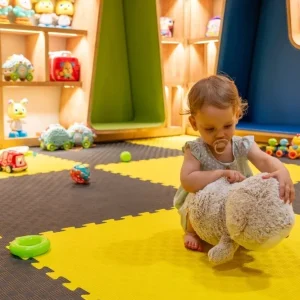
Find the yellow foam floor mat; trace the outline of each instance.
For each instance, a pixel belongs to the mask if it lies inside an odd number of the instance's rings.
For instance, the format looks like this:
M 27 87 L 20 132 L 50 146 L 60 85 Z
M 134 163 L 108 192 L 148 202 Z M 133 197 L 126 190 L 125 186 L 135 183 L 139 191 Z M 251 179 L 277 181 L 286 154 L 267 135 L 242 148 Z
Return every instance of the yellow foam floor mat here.
M 183 160 L 183 156 L 176 156 L 178 157 L 173 157 L 154 159 L 137 161 L 133 161 L 129 163 L 116 163 L 104 165 L 98 165 L 94 168 L 96 169 L 131 177 L 132 178 L 137 178 L 144 181 L 149 181 L 153 183 L 159 183 L 165 186 L 172 186 L 176 188 L 180 185 L 180 177 L 179 175 Z M 285 165 L 288 169 L 290 173 L 294 183 L 300 182 L 300 165 L 286 164 Z M 250 166 L 255 175 L 259 172 L 251 163 Z
M 57 157 L 49 156 L 43 154 L 39 154 L 35 156 L 26 156 L 25 158 L 28 165 L 28 169 L 26 171 L 11 173 L 10 174 L 3 171 L 0 172 L 0 179 L 29 175 L 33 175 L 41 173 L 58 172 L 56 171 L 70 170 L 74 165 L 80 163 L 75 161 L 63 159 Z
M 102 224 L 88 224 L 81 228 L 67 228 L 63 231 L 54 233 L 50 232 L 43 233 L 51 240 L 51 251 L 44 255 L 36 258 L 38 262 L 32 264 L 39 269 L 47 267 L 54 271 L 46 274 L 55 279 L 61 276 L 69 280 L 64 286 L 72 290 L 80 287 L 91 294 L 82 296 L 84 299 L 119 300 L 148 300 L 184 299 L 188 297 L 193 299 L 264 300 L 299 299 L 300 265 L 300 219 L 298 215 L 295 227 L 289 238 L 285 240 L 275 248 L 267 252 L 253 252 L 239 251 L 231 263 L 217 267 L 213 267 L 208 263 L 206 254 L 187 250 L 183 247 L 182 234 L 179 224 L 179 217 L 176 210 L 162 210 L 155 213 L 146 213 L 136 217 L 129 216 L 117 221 L 109 220 Z
M 182 150 L 182 148 L 187 141 L 191 141 L 196 139 L 199 138 L 195 136 L 183 135 L 181 136 L 177 136 L 158 138 L 141 139 L 135 140 L 129 140 L 128 142 L 135 144 L 150 146 L 165 148 L 171 149 Z

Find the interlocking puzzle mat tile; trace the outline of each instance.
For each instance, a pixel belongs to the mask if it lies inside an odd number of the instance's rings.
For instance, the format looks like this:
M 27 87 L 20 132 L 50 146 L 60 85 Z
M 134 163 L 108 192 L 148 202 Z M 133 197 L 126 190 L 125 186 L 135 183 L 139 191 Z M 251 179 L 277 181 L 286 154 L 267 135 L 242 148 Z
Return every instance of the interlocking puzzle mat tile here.
M 134 215 L 146 211 L 150 212 L 163 208 L 170 209 L 173 205 L 173 197 L 176 191 L 173 187 L 166 187 L 102 171 L 91 170 L 91 185 L 76 185 L 70 178 L 69 171 L 65 171 L 31 176 L 14 177 L 7 180 L 1 180 L 1 185 L 0 234 L 3 238 L 0 243 L 9 242 L 17 236 L 36 234 L 42 231 L 57 231 L 64 227 L 74 226 L 79 228 L 83 224 L 92 222 L 99 223 L 103 220 L 109 218 L 118 219 L 125 215 Z
M 191 141 L 197 139 L 197 137 L 196 136 L 182 135 L 180 136 L 176 136 L 157 138 L 140 139 L 136 140 L 129 140 L 128 142 L 135 144 L 152 146 L 155 147 L 159 147 L 172 149 L 176 149 L 182 151 L 182 148 L 187 141 Z
M 272 300 L 299 299 L 300 288 L 299 284 L 300 278 L 300 219 L 298 215 L 296 225 L 290 236 L 275 248 L 267 252 L 254 252 L 238 251 L 233 262 L 219 267 L 213 267 L 208 263 L 206 254 L 187 250 L 183 247 L 182 234 L 179 224 L 179 217 L 176 210 L 161 210 L 156 213 L 145 213 L 137 217 L 128 216 L 119 221 L 108 220 L 103 224 L 88 224 L 81 228 L 66 228 L 60 232 L 48 232 L 44 233 L 51 241 L 51 252 L 37 258 L 38 262 L 32 264 L 39 269 L 47 267 L 54 272 L 46 272 L 53 280 L 63 276 L 71 282 L 62 284 L 67 288 L 73 290 L 79 287 L 88 292 L 90 295 L 82 295 L 84 299 L 118 300 L 147 299 L 184 299 L 188 296 L 194 299 L 222 299 L 238 300 L 243 299 Z
M 110 143 L 97 144 L 96 147 L 88 149 L 75 149 L 68 151 L 58 150 L 60 151 L 49 152 L 41 150 L 38 148 L 30 148 L 38 153 L 44 154 L 70 160 L 81 161 L 88 164 L 93 167 L 94 165 L 99 164 L 116 163 L 120 161 L 120 155 L 122 151 L 128 151 L 131 153 L 133 161 L 144 159 L 149 159 L 154 158 L 174 156 L 181 154 L 181 151 L 174 149 L 168 149 L 135 144 L 123 142 L 116 142 Z
M 5 171 L 0 172 L 0 179 L 3 179 L 13 177 L 18 177 L 28 175 L 33 175 L 41 173 L 58 172 L 58 171 L 69 170 L 76 164 L 81 163 L 75 161 L 64 159 L 59 158 L 42 154 L 38 154 L 35 156 L 26 156 L 26 160 L 28 165 L 28 169 L 26 171 L 9 173 L 3 172 Z
M 95 169 L 114 173 L 133 178 L 137 178 L 141 180 L 148 180 L 154 183 L 159 183 L 166 186 L 172 186 L 176 188 L 180 185 L 180 180 L 179 175 L 183 160 L 183 156 L 178 156 L 176 157 L 172 157 L 138 161 L 127 163 L 121 163 L 102 165 L 97 165 Z M 290 172 L 294 183 L 300 182 L 300 166 L 298 165 L 286 164 L 286 166 Z M 250 165 L 255 175 L 259 172 L 251 163 Z

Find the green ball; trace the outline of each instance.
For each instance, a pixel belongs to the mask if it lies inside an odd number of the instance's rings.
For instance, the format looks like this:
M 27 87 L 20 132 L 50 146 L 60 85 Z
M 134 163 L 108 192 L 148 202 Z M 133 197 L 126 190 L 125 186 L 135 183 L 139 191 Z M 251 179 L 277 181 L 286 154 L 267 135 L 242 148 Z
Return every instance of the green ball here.
M 120 155 L 120 157 L 121 161 L 125 162 L 129 162 L 131 159 L 131 153 L 127 151 L 123 151 Z

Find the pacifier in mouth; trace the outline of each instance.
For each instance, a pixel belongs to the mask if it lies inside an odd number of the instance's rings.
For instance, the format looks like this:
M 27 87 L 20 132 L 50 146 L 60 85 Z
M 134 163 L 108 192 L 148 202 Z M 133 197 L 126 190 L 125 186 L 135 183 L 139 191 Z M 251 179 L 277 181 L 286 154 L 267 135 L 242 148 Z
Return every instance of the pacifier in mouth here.
M 218 139 L 220 140 L 216 140 L 213 144 L 213 148 L 215 152 L 215 153 L 220 154 L 224 153 L 225 150 L 228 143 L 228 140 L 226 139 Z

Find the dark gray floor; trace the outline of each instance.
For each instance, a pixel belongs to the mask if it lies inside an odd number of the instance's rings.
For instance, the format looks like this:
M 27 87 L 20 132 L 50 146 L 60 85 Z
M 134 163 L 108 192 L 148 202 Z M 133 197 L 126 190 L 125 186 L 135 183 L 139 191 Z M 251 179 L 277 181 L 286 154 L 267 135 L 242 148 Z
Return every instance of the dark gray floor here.
M 172 198 L 176 192 L 174 188 L 133 179 L 91 168 L 91 184 L 87 186 L 76 185 L 70 180 L 69 171 L 58 172 L 28 176 L 14 177 L 0 180 L 1 196 L 1 205 L 0 216 L 1 224 L 0 235 L 4 238 L 0 239 L 0 300 L 29 299 L 83 299 L 79 296 L 87 293 L 81 290 L 70 291 L 61 285 L 68 280 L 63 279 L 53 280 L 46 275 L 46 270 L 38 270 L 29 265 L 35 260 L 24 261 L 11 256 L 9 252 L 5 247 L 17 236 L 40 233 L 46 231 L 59 231 L 65 227 L 79 227 L 87 223 L 99 223 L 107 219 L 118 219 L 126 215 L 136 215 L 143 212 L 152 212 L 158 209 L 170 209 L 172 205 Z M 92 166 L 101 163 L 119 162 L 119 155 L 120 151 L 130 150 L 134 160 L 178 155 L 179 151 L 160 148 L 122 143 L 100 145 L 96 148 L 77 152 L 69 151 L 46 152 L 46 154 L 88 163 Z

